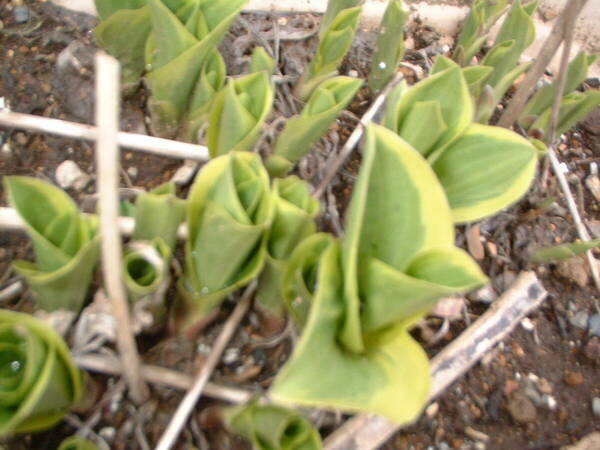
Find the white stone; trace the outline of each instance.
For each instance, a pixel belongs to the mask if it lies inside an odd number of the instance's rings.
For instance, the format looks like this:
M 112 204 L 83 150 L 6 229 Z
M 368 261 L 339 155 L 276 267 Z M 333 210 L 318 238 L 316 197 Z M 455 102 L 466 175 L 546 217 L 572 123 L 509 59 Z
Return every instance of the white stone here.
M 57 167 L 55 174 L 55 178 L 59 186 L 64 189 L 72 188 L 76 190 L 83 190 L 91 181 L 91 176 L 82 171 L 74 161 L 66 160 Z

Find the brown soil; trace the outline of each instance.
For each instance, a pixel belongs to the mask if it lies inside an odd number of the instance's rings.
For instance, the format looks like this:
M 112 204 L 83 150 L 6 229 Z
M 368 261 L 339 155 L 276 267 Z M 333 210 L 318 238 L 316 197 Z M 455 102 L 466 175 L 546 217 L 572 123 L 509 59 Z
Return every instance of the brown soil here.
M 582 259 L 566 265 L 530 265 L 529 260 L 533 248 L 573 240 L 577 235 L 554 176 L 550 173 L 544 186 L 539 177 L 529 195 L 513 208 L 479 224 L 486 252 L 482 265 L 497 293 L 503 291 L 519 271 L 534 269 L 550 294 L 542 308 L 530 316 L 535 332 L 519 326 L 512 336 L 446 392 L 418 423 L 396 435 L 384 448 L 391 449 L 558 449 L 600 428 L 600 418 L 592 413 L 591 398 L 600 397 L 600 343 L 583 329 L 573 326 L 570 319 L 578 312 L 598 313 L 598 296 Z M 0 96 L 7 100 L 14 111 L 92 124 L 92 63 L 94 18 L 65 12 L 44 1 L 24 0 L 31 16 L 26 24 L 14 22 L 13 2 L 0 0 Z M 0 147 L 7 143 L 0 159 L 0 175 L 25 174 L 53 181 L 56 167 L 67 158 L 73 160 L 87 173 L 94 174 L 93 147 L 88 143 L 4 128 L 0 130 Z M 227 364 L 222 363 L 212 380 L 255 390 L 267 389 L 274 373 L 289 353 L 289 341 L 270 347 L 257 346 L 257 316 L 253 313 L 247 317 L 230 347 L 239 351 Z M 86 409 L 76 417 L 85 422 L 98 410 L 101 414 L 93 429 L 116 448 L 138 448 L 131 420 L 136 411 L 127 401 L 113 399 L 116 380 L 94 374 L 93 379 L 103 394 L 104 404 Z M 568 135 L 560 150 L 560 158 L 568 164 L 570 178 L 586 220 L 599 221 L 598 203 L 583 183 L 590 174 L 590 163 L 599 163 L 598 138 L 583 129 Z M 232 74 L 241 72 L 250 49 L 277 21 L 281 32 L 316 27 L 315 17 L 307 16 L 280 18 L 244 16 L 244 20 L 236 23 L 222 48 Z M 198 349 L 212 342 L 220 327 L 215 325 L 196 343 L 177 341 L 157 335 L 140 340 L 146 361 L 190 373 L 203 359 Z M 137 177 L 123 177 L 123 187 L 129 183 L 149 189 L 169 179 L 181 162 L 132 152 L 123 152 L 123 171 L 136 167 Z M 346 139 L 356 120 L 346 114 L 298 169 L 300 176 L 318 183 L 327 154 Z M 151 402 L 142 409 L 152 417 L 143 430 L 151 445 L 156 442 L 180 400 L 182 394 L 168 389 L 156 388 Z M 244 448 L 244 444 L 221 430 L 201 428 L 207 424 L 204 408 L 214 403 L 208 401 L 198 408 L 197 427 L 190 427 L 181 437 L 181 449 L 206 438 L 210 448 Z M 336 210 L 343 216 L 361 160 L 358 155 L 351 157 L 333 184 L 326 210 Z M 10 274 L 10 261 L 30 256 L 26 237 L 17 233 L 1 233 L 0 238 L 0 281 L 5 284 Z M 10 441 L 9 448 L 55 448 L 61 438 L 75 432 L 79 426 L 73 419 L 50 431 Z M 313 39 L 281 42 L 282 73 L 295 76 L 317 42 Z M 142 86 L 123 101 L 123 129 L 145 132 L 145 92 Z M 364 77 L 368 71 L 369 37 L 362 36 L 341 69 L 344 74 L 354 70 Z M 518 423 L 509 409 L 524 395 L 527 403 L 539 396 L 527 423 Z M 432 356 L 467 327 L 463 320 L 457 320 L 441 341 L 427 349 Z M 69 45 L 82 68 L 59 70 L 56 61 Z M 276 101 L 277 115 L 289 116 L 300 105 L 290 103 L 282 91 Z M 349 109 L 359 117 L 369 105 L 369 93 L 363 90 Z M 317 415 L 326 433 L 341 423 L 333 414 Z M 467 303 L 470 320 L 475 320 L 487 306 L 474 300 Z M 31 304 L 27 296 L 15 303 L 2 306 L 31 312 Z M 330 214 L 324 214 L 319 225 L 326 230 L 335 230 L 338 225 Z M 95 190 L 92 182 L 84 192 L 68 192 L 80 203 Z M 466 248 L 465 228 L 458 229 L 457 243 Z M 0 186 L 0 203 L 6 205 L 4 190 Z M 549 404 L 542 391 L 554 398 L 556 405 Z M 551 196 L 557 202 L 540 207 Z M 222 318 L 233 306 L 226 302 Z M 431 327 L 439 325 L 435 318 L 428 322 Z M 421 64 L 420 55 L 414 55 L 414 63 Z

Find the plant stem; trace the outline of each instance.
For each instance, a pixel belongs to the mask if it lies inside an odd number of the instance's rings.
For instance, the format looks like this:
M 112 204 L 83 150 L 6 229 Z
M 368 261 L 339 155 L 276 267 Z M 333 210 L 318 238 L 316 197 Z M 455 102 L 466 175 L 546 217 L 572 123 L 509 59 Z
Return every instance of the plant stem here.
M 116 59 L 100 51 L 96 56 L 96 118 L 98 129 L 96 151 L 96 159 L 98 171 L 98 184 L 101 234 L 102 238 L 102 271 L 107 294 L 110 299 L 117 326 L 116 333 L 117 345 L 123 365 L 124 373 L 131 397 L 135 403 L 141 404 L 149 397 L 149 390 L 141 375 L 141 364 L 131 326 L 129 308 L 122 280 L 122 245 L 117 223 L 118 211 L 119 150 L 117 139 L 119 116 L 120 67 Z
M 95 141 L 97 137 L 97 129 L 93 126 L 33 115 L 0 110 L 0 125 L 78 139 Z M 117 139 L 119 146 L 138 151 L 179 159 L 190 159 L 200 161 L 208 160 L 208 151 L 205 146 L 197 145 L 139 134 L 123 132 L 118 132 Z
M 175 443 L 180 433 L 202 393 L 212 373 L 216 367 L 224 350 L 245 314 L 249 308 L 252 298 L 257 286 L 256 280 L 247 287 L 235 309 L 228 319 L 216 340 L 212 350 L 205 363 L 196 376 L 192 386 L 183 399 L 165 431 L 156 446 L 156 450 L 169 450 Z

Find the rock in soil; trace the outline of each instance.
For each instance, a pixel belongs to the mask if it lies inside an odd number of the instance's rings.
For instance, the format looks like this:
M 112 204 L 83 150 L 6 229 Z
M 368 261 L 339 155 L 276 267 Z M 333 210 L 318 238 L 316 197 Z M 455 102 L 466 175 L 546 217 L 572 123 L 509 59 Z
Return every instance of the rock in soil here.
M 595 397 L 592 401 L 592 409 L 595 416 L 600 417 L 600 397 Z
M 589 318 L 589 320 L 588 324 L 589 330 L 588 330 L 590 335 L 598 337 L 600 336 L 600 314 L 595 314 Z
M 582 123 L 583 127 L 591 134 L 600 135 L 600 106 L 590 113 Z
M 581 373 L 572 371 L 566 371 L 565 374 L 564 379 L 565 383 L 569 385 L 570 386 L 576 386 L 582 384 L 584 380 L 583 376 Z
M 585 311 L 579 311 L 572 317 L 569 320 L 572 326 L 577 327 L 575 328 L 586 329 L 588 326 L 589 318 L 589 314 Z
M 530 423 L 535 421 L 537 417 L 537 410 L 534 404 L 521 392 L 517 391 L 510 395 L 508 402 L 507 408 L 511 416 L 516 422 L 525 424 L 526 423 Z
M 600 361 L 600 337 L 593 337 L 588 341 L 583 350 L 583 353 L 586 358 L 592 361 Z
M 600 449 L 600 432 L 594 432 L 584 438 L 576 444 L 568 446 L 561 447 L 561 450 L 596 450 Z
M 55 174 L 56 181 L 61 188 L 66 189 L 72 188 L 79 191 L 84 189 L 91 182 L 91 176 L 82 171 L 78 165 L 73 160 L 66 160 L 57 167 Z
M 586 260 L 580 256 L 581 257 L 572 258 L 560 262 L 557 266 L 557 272 L 563 277 L 572 281 L 581 287 L 587 286 L 589 279 L 588 269 Z

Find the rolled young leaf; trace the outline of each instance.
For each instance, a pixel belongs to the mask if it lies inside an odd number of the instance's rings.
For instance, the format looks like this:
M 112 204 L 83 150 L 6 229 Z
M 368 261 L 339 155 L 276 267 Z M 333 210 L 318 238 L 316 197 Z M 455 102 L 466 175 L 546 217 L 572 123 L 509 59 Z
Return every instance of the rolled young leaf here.
M 172 252 L 176 244 L 177 231 L 185 216 L 185 202 L 175 196 L 175 184 L 172 182 L 168 182 L 161 185 L 149 192 L 141 194 L 136 200 L 134 217 L 135 219 L 135 226 L 132 238 L 135 241 L 151 241 L 159 237 Z
M 33 293 L 36 304 L 46 311 L 64 309 L 77 312 L 82 308 L 99 254 L 99 239 L 96 221 L 92 218 L 82 216 L 69 196 L 58 188 L 46 182 L 33 178 L 12 176 L 5 178 L 5 185 L 11 202 L 24 222 L 26 230 L 32 240 L 35 262 L 15 261 L 14 270 L 25 278 Z
M 325 80 L 334 76 L 337 74 L 337 69 L 350 47 L 358 26 L 358 23 L 361 12 L 361 7 L 355 7 L 340 11 L 327 30 L 321 37 L 317 51 L 309 66 L 305 71 L 294 89 L 295 94 L 302 100 L 306 100 L 316 88 L 320 84 Z
M 513 132 L 502 128 L 476 124 L 472 124 L 465 133 L 448 148 L 442 154 L 432 165 L 433 169 L 445 191 L 452 210 L 452 217 L 455 222 L 466 222 L 478 220 L 498 212 L 518 200 L 528 189 L 534 178 L 537 160 L 537 150 L 530 142 Z
M 124 261 L 123 274 L 124 283 L 130 300 L 135 302 L 141 299 L 151 297 L 159 291 L 161 291 L 163 296 L 169 281 L 169 263 L 171 256 L 171 251 L 161 238 L 157 238 L 151 242 L 135 241 L 129 244 L 125 249 L 123 257 Z M 162 296 L 153 303 L 162 304 Z
M 362 84 L 361 80 L 349 77 L 338 76 L 327 80 L 320 84 L 310 97 L 308 102 L 299 115 L 288 120 L 275 145 L 275 153 L 268 158 L 266 164 L 270 174 L 274 176 L 281 176 L 288 172 L 311 148 L 315 143 L 326 131 L 339 114 L 350 102 Z
M 160 136 L 171 137 L 177 133 L 180 121 L 185 120 L 190 107 L 202 68 L 245 4 L 247 0 L 220 0 L 209 2 L 196 0 L 184 3 L 180 10 L 174 12 L 160 0 L 148 0 L 153 26 L 153 42 L 156 47 L 151 63 L 152 67 L 147 76 L 147 82 L 153 94 L 148 103 L 154 129 Z
M 526 118 L 531 117 L 535 120 L 538 117 L 546 110 L 552 107 L 553 100 L 555 96 L 556 81 L 539 89 L 531 99 L 526 104 L 519 118 L 519 123 L 523 126 L 527 127 L 532 123 L 526 124 Z M 597 60 L 597 55 L 588 55 L 586 52 L 582 51 L 570 62 L 567 73 L 563 96 L 568 94 L 575 90 L 586 78 L 589 67 Z
M 276 405 L 259 405 L 255 402 L 246 405 L 231 407 L 223 410 L 227 428 L 234 433 L 244 437 L 250 441 L 254 450 L 322 450 L 321 438 L 317 430 L 307 418 L 292 410 Z
M 187 202 L 187 221 L 189 237 L 186 243 L 184 276 L 178 283 L 178 299 L 175 315 L 175 328 L 192 333 L 202 327 L 216 310 L 225 296 L 248 283 L 259 274 L 263 267 L 266 251 L 266 232 L 271 224 L 273 209 L 268 176 L 258 155 L 247 152 L 233 152 L 210 161 L 202 168 L 190 192 Z
M 435 151 L 436 154 L 442 152 L 444 148 L 461 135 L 472 121 L 474 111 L 468 87 L 461 68 L 449 60 L 444 60 L 448 68 L 426 78 L 408 89 L 402 84 L 398 87 L 388 101 L 384 122 L 385 126 L 394 131 L 427 158 Z
M 207 144 L 211 158 L 233 151 L 251 151 L 259 136 L 263 124 L 271 110 L 274 96 L 274 91 L 268 75 L 264 70 L 235 79 L 230 80 L 226 86 L 221 90 L 215 99 L 210 113 L 207 134 Z
M 262 71 L 266 71 L 268 75 L 272 75 L 274 71 L 276 66 L 276 62 L 267 52 L 263 47 L 257 46 L 253 51 L 250 63 L 249 73 L 253 73 Z
M 48 428 L 59 422 L 67 412 L 78 400 L 82 390 L 82 377 L 71 358 L 68 348 L 62 339 L 55 331 L 39 320 L 27 314 L 0 309 L 0 438 L 17 433 L 27 433 Z
M 146 5 L 147 0 L 95 0 L 95 5 L 98 15 L 101 20 L 105 20 L 115 13 L 121 10 L 139 9 Z
M 369 76 L 369 86 L 373 92 L 379 92 L 393 77 L 401 60 L 404 53 L 404 41 L 403 29 L 408 18 L 408 14 L 404 9 L 403 4 L 401 0 L 389 0 L 379 28 L 379 33 L 372 61 L 371 70 Z
M 275 179 L 273 186 L 274 215 L 267 239 L 267 255 L 265 267 L 260 277 L 256 297 L 256 305 L 264 312 L 278 318 L 284 317 L 285 306 L 282 300 L 281 285 L 281 277 L 288 259 L 297 245 L 307 236 L 315 232 L 316 226 L 314 220 L 320 209 L 320 203 L 310 195 L 310 188 L 309 184 L 295 176 L 291 176 L 284 179 Z
M 360 0 L 328 0 L 327 5 L 326 11 L 322 19 L 320 24 L 319 37 L 321 38 L 327 31 L 332 23 L 341 11 L 347 9 L 355 7 L 360 5 L 364 1 Z

